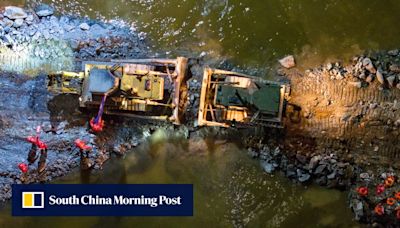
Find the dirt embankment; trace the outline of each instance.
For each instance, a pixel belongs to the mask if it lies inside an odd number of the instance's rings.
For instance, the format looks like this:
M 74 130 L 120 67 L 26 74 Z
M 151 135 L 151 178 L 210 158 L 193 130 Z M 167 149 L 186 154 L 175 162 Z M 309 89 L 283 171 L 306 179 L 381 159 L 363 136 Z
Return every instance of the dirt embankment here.
M 282 170 L 286 176 L 299 182 L 315 182 L 319 185 L 350 190 L 350 206 L 354 211 L 356 219 L 366 223 L 393 226 L 399 226 L 400 211 L 399 213 L 400 199 L 395 197 L 400 185 L 399 178 L 399 164 L 396 160 L 400 155 L 399 132 L 400 122 L 400 56 L 397 50 L 368 53 L 362 56 L 358 56 L 345 63 L 335 62 L 302 72 L 296 69 L 278 71 L 280 79 L 289 80 L 292 88 L 291 103 L 286 121 L 286 129 L 282 136 L 271 135 L 267 141 L 267 146 L 263 143 L 252 147 L 249 151 L 254 156 L 261 158 L 261 165 L 267 173 L 278 169 Z M 360 186 L 368 188 L 369 192 L 365 197 L 358 192 Z M 378 206 L 382 206 L 385 213 L 379 216 L 374 209 Z M 390 177 L 394 177 L 394 183 L 389 186 L 385 186 L 385 181 Z M 376 191 L 378 185 L 384 185 L 386 189 L 381 193 Z M 386 201 L 390 198 L 395 200 L 393 204 Z

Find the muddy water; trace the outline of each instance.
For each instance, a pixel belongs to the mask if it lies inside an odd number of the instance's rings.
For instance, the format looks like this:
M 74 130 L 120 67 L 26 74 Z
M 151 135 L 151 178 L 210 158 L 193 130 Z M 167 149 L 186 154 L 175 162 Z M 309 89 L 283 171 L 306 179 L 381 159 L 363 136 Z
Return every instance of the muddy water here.
M 212 57 L 233 58 L 242 68 L 247 65 L 259 68 L 267 68 L 282 55 L 296 53 L 299 57 L 300 64 L 313 66 L 331 58 L 346 58 L 367 49 L 385 49 L 396 48 L 400 46 L 400 31 L 396 26 L 400 18 L 400 5 L 397 0 L 378 1 L 372 0 L 328 0 L 324 1 L 308 0 L 303 1 L 283 0 L 256 1 L 252 0 L 209 0 L 205 1 L 187 0 L 166 0 L 162 1 L 152 0 L 79 0 L 65 1 L 43 0 L 41 2 L 54 3 L 58 9 L 71 14 L 109 19 L 119 18 L 136 23 L 140 31 L 147 32 L 149 39 L 155 47 L 173 53 L 185 51 L 206 52 Z M 20 4 L 21 0 L 12 0 Z M 27 0 L 28 3 L 35 0 Z
M 33 226 L 38 225 L 46 227 L 54 226 L 61 227 L 129 227 L 133 226 L 144 227 L 199 227 L 203 226 L 216 227 L 246 226 L 253 227 L 314 227 L 318 226 L 347 227 L 355 226 L 351 219 L 351 214 L 346 207 L 344 193 L 313 187 L 307 188 L 295 185 L 279 175 L 272 176 L 264 174 L 257 161 L 252 159 L 241 149 L 235 145 L 220 141 L 214 142 L 210 141 L 196 140 L 185 141 L 181 139 L 166 140 L 164 132 L 156 132 L 149 142 L 133 150 L 123 159 L 114 159 L 106 165 L 103 170 L 90 174 L 76 172 L 60 180 L 59 183 L 189 183 L 194 184 L 195 208 L 194 212 L 195 216 L 186 218 L 159 218 L 138 218 L 134 217 L 118 218 L 109 217 L 105 218 L 13 218 L 9 216 L 9 207 L 5 208 L 0 215 L 0 227 L 23 226 Z

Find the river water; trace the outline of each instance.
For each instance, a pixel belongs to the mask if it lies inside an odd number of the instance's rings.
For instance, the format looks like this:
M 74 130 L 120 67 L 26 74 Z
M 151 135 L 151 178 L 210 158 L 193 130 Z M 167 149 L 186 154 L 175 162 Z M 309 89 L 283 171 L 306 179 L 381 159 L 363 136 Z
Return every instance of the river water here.
M 400 5 L 397 0 L 376 1 L 372 0 L 306 0 L 302 1 L 288 0 L 257 1 L 253 0 L 209 0 L 205 1 L 187 0 L 77 0 L 67 1 L 46 0 L 42 2 L 54 4 L 58 12 L 107 20 L 114 19 L 122 19 L 130 23 L 134 23 L 139 31 L 147 32 L 147 39 L 153 48 L 163 55 L 173 56 L 179 54 L 198 56 L 202 53 L 214 59 L 229 59 L 243 69 L 248 68 L 267 70 L 273 67 L 277 59 L 287 54 L 295 54 L 300 66 L 304 68 L 317 65 L 332 59 L 344 59 L 370 49 L 390 49 L 400 47 L 400 30 L 396 28 L 400 17 Z M 357 226 L 353 223 L 351 213 L 346 206 L 346 194 L 316 187 L 305 187 L 294 184 L 280 175 L 268 175 L 263 173 L 257 161 L 248 157 L 245 151 L 234 144 L 219 142 L 205 143 L 181 140 L 176 141 L 153 139 L 153 141 L 141 146 L 130 153 L 123 159 L 114 159 L 101 171 L 90 174 L 83 174 L 78 171 L 60 180 L 59 183 L 193 183 L 195 190 L 195 216 L 188 218 L 39 218 L 13 218 L 9 216 L 9 206 L 0 215 L 0 226 L 30 225 L 70 227 L 91 226 L 113 226 L 117 227 L 144 226 L 149 227 L 214 226 L 285 227 L 314 227 L 319 226 L 346 227 Z M 0 6 L 11 4 L 24 5 L 25 0 L 6 0 L 0 2 Z M 193 154 L 193 146 L 202 148 Z
M 206 52 L 211 58 L 230 58 L 242 68 L 249 67 L 260 69 L 268 69 L 276 63 L 276 59 L 288 54 L 297 54 L 299 63 L 304 67 L 313 66 L 329 59 L 341 58 L 347 58 L 364 50 L 398 48 L 400 44 L 400 30 L 395 27 L 400 19 L 400 5 L 397 0 L 376 1 L 372 0 L 355 0 L 351 1 L 341 0 L 270 0 L 266 1 L 244 0 L 209 0 L 205 1 L 187 0 L 74 0 L 70 1 L 52 0 L 44 0 L 43 2 L 52 3 L 61 11 L 75 15 L 80 15 L 108 19 L 120 18 L 136 24 L 140 31 L 148 32 L 148 37 L 154 47 L 173 54 L 180 53 L 197 53 Z M 19 3 L 24 0 L 11 0 Z
M 251 159 L 244 150 L 234 144 L 223 141 L 205 140 L 198 140 L 168 139 L 165 132 L 157 131 L 148 142 L 131 151 L 125 158 L 116 158 L 107 163 L 103 170 L 89 174 L 77 171 L 57 181 L 59 183 L 189 183 L 194 185 L 194 199 L 195 205 L 193 217 L 127 217 L 123 218 L 111 217 L 64 218 L 60 217 L 14 218 L 10 216 L 10 206 L 5 207 L 0 214 L 0 227 L 24 226 L 59 227 L 156 227 L 239 227 L 243 226 L 256 227 L 355 227 L 350 210 L 346 206 L 346 194 L 333 190 L 328 190 L 317 187 L 306 187 L 292 183 L 280 174 L 268 175 L 263 172 L 257 160 Z
M 306 0 L 302 1 L 290 0 L 270 0 L 266 1 L 244 0 L 209 0 L 205 1 L 187 0 L 71 0 L 2 0 L 0 5 L 6 5 L 11 2 L 22 5 L 26 2 L 42 2 L 51 3 L 56 7 L 58 12 L 81 16 L 89 16 L 93 18 L 112 19 L 120 18 L 137 26 L 139 30 L 147 33 L 152 46 L 156 49 L 165 51 L 171 55 L 179 54 L 198 55 L 203 52 L 213 59 L 217 58 L 230 59 L 242 69 L 248 67 L 264 70 L 270 68 L 276 63 L 276 59 L 288 54 L 296 54 L 300 66 L 305 67 L 314 66 L 328 60 L 339 58 L 344 59 L 369 49 L 391 49 L 400 47 L 400 30 L 395 27 L 400 19 L 400 5 L 397 0 L 376 1 L 372 0 L 355 0 L 351 1 L 341 0 Z

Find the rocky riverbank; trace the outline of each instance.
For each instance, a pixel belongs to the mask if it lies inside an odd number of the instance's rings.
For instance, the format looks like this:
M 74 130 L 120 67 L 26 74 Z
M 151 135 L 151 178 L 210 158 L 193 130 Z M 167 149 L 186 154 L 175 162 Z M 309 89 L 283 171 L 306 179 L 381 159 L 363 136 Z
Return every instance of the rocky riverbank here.
M 283 138 L 277 140 L 279 149 L 261 146 L 250 149 L 251 153 L 261 158 L 261 166 L 268 172 L 278 169 L 282 170 L 285 175 L 299 182 L 306 183 L 314 182 L 319 185 L 349 190 L 349 205 L 353 210 L 358 221 L 370 224 L 386 226 L 398 226 L 400 215 L 396 214 L 400 205 L 395 197 L 398 183 L 399 163 L 395 161 L 400 155 L 399 135 L 400 117 L 400 73 L 399 69 L 400 59 L 399 50 L 368 52 L 345 62 L 331 62 L 315 68 L 302 71 L 297 68 L 288 67 L 277 69 L 277 79 L 289 80 L 292 87 L 292 94 L 289 103 L 299 108 L 299 116 L 292 116 L 289 112 L 286 124 L 286 131 Z M 377 186 L 382 185 L 388 176 L 393 177 L 393 185 L 387 186 L 383 193 L 376 193 Z M 365 187 L 369 189 L 368 195 L 361 195 L 358 191 L 360 187 Z M 382 206 L 384 213 L 380 214 L 376 212 L 376 206 Z
M 145 42 L 145 34 L 136 32 L 136 28 L 121 21 L 112 21 L 108 23 L 88 19 L 69 17 L 71 16 L 55 16 L 54 9 L 47 5 L 42 4 L 37 6 L 32 10 L 27 10 L 17 7 L 10 6 L 5 8 L 2 14 L 0 12 L 0 68 L 4 71 L 9 71 L 23 73 L 34 74 L 41 71 L 52 72 L 63 70 L 74 70 L 81 60 L 94 59 L 100 59 L 104 60 L 114 58 L 135 58 L 147 56 L 149 49 Z

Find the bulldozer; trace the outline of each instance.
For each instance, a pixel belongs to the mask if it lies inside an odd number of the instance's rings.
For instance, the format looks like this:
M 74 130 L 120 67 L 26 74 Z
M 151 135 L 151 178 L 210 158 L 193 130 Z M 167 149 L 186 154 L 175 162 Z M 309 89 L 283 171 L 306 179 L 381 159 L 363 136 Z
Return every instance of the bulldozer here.
M 182 100 L 187 99 L 181 94 L 188 89 L 186 85 L 188 59 L 183 57 L 179 57 L 176 59 L 146 59 L 114 60 L 107 62 L 82 62 L 82 72 L 60 72 L 48 75 L 48 89 L 53 92 L 66 94 L 67 93 L 79 95 L 79 103 L 81 108 L 96 109 L 103 106 L 105 114 L 160 120 L 166 120 L 178 125 L 182 123 L 183 113 Z
M 283 128 L 283 119 L 286 103 L 290 95 L 290 85 L 266 80 L 261 78 L 233 72 L 205 67 L 203 76 L 198 117 L 198 126 L 239 127 L 260 126 L 278 128 Z

